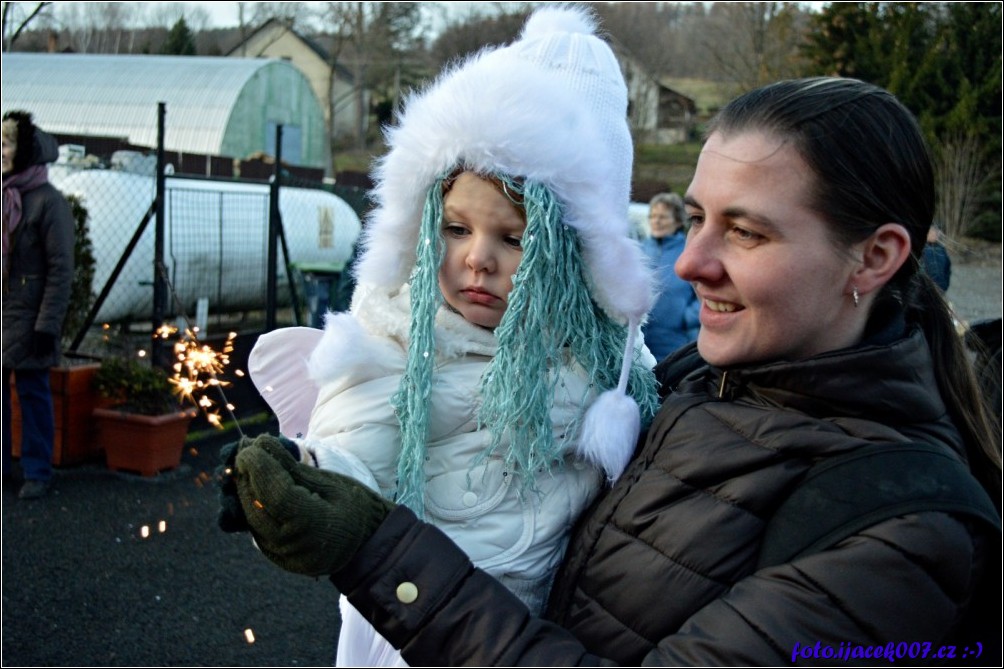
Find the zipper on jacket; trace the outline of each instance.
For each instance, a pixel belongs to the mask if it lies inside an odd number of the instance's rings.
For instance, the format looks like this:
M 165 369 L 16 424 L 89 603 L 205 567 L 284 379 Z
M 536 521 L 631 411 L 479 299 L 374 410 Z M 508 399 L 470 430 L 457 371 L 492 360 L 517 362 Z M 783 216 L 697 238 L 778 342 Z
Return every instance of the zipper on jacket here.
M 724 398 L 724 391 L 726 383 L 726 380 L 728 372 L 723 370 L 720 383 L 718 395 L 719 400 Z

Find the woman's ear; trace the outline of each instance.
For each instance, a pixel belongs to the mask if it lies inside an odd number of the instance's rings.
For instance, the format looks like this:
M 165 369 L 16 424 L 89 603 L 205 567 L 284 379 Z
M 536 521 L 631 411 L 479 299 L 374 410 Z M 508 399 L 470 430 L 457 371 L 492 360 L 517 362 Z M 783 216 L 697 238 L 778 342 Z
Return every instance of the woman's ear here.
M 873 234 L 860 244 L 860 264 L 850 277 L 854 288 L 862 295 L 866 295 L 883 287 L 896 273 L 909 257 L 911 249 L 911 238 L 905 227 L 897 223 L 886 223 L 877 228 Z

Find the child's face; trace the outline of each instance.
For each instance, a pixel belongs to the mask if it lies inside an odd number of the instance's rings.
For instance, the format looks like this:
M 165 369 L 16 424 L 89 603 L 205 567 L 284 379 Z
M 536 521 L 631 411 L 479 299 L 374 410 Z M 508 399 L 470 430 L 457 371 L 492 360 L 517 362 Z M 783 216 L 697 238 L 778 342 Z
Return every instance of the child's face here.
M 468 321 L 482 327 L 492 329 L 498 326 L 506 309 L 514 275 L 522 257 L 521 239 L 525 229 L 525 221 L 520 211 L 490 182 L 467 171 L 458 176 L 444 199 L 443 236 L 445 240 L 445 255 L 439 274 L 439 285 L 446 302 Z

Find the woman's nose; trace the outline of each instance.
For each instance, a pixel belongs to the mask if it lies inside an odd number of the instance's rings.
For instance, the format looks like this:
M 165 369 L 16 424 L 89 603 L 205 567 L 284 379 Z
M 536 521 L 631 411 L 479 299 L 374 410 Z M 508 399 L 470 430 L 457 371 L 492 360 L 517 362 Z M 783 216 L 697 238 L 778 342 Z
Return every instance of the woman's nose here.
M 688 234 L 683 251 L 678 258 L 674 266 L 675 274 L 685 281 L 692 282 L 699 279 L 715 280 L 721 273 L 721 267 L 715 252 L 713 239 L 703 228 L 699 230 L 692 229 Z

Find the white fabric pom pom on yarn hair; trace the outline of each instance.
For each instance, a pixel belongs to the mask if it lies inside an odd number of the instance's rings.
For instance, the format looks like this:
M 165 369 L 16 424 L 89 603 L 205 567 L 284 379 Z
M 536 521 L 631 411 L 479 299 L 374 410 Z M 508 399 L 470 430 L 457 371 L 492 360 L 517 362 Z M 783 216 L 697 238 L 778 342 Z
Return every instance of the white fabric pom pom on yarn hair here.
M 640 433 L 640 410 L 638 404 L 627 392 L 639 324 L 633 321 L 628 325 L 628 334 L 618 386 L 601 394 L 587 411 L 584 418 L 577 450 L 580 456 L 598 466 L 605 472 L 608 482 L 613 483 L 620 477 L 633 455 Z

